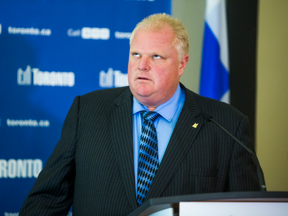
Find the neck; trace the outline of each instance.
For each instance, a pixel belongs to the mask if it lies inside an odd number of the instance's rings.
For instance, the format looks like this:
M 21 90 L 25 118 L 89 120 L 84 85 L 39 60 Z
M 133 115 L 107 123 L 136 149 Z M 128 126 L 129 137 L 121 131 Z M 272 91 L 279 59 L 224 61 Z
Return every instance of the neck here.
M 148 107 L 149 111 L 153 111 L 158 107 Z

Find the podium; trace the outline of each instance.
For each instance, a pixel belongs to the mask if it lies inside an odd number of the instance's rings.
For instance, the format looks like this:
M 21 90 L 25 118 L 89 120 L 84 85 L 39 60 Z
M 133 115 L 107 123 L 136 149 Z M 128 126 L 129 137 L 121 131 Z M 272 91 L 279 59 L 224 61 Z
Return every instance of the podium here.
M 157 198 L 152 198 L 145 202 L 141 206 L 127 216 L 146 216 L 151 215 L 155 216 L 160 215 L 172 215 L 164 212 L 171 211 L 173 216 L 180 215 L 179 215 L 180 203 L 198 202 L 200 203 L 204 202 L 215 203 L 222 203 L 226 202 L 233 203 L 256 203 L 267 203 L 271 203 L 271 205 L 278 203 L 281 203 L 281 208 L 287 210 L 287 212 L 278 215 L 288 215 L 288 192 L 227 192 L 223 193 L 213 193 L 201 194 L 187 195 L 167 197 Z M 278 214 L 272 214 L 276 216 Z

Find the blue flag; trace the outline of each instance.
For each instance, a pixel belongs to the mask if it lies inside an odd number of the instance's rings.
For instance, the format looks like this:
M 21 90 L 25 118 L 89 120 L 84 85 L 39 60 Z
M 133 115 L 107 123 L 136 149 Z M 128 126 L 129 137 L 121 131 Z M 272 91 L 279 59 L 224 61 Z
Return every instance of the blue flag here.
M 218 100 L 229 103 L 229 70 L 228 47 L 227 26 L 226 19 L 226 15 L 225 0 L 206 0 L 205 22 L 204 35 L 202 55 L 201 76 L 200 85 L 200 95 Z

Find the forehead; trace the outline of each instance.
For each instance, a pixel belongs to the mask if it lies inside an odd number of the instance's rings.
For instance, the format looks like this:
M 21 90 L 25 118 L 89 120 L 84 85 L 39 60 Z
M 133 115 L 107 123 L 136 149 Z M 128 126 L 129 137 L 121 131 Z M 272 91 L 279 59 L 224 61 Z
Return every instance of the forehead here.
M 164 46 L 172 46 L 175 38 L 175 35 L 171 27 L 166 26 L 161 29 L 156 31 L 152 30 L 146 30 L 145 28 L 141 27 L 140 28 L 136 30 L 135 34 L 131 42 L 131 44 L 130 48 L 144 47 L 151 46 L 159 47 Z

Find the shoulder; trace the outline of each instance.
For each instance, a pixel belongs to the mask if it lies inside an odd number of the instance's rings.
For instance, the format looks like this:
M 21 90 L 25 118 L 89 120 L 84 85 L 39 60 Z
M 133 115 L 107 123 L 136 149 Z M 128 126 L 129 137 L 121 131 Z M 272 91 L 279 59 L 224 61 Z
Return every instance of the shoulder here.
M 83 105 L 88 106 L 107 106 L 117 102 L 118 100 L 122 101 L 123 100 L 127 100 L 127 99 L 132 97 L 132 95 L 128 86 L 124 87 L 109 89 L 104 89 L 91 92 L 86 94 L 79 97 L 80 103 L 83 107 Z
M 186 97 L 185 95 L 185 100 L 191 101 L 195 104 L 196 104 L 198 109 L 199 109 L 201 114 L 206 113 L 213 117 L 216 121 L 222 122 L 226 122 L 233 121 L 233 122 L 237 121 L 237 122 L 242 120 L 246 116 L 233 106 L 226 103 L 202 96 L 188 89 L 183 86 L 185 91 Z
M 98 90 L 85 94 L 84 95 L 75 97 L 75 98 L 70 108 L 70 110 L 74 110 L 74 112 L 88 113 L 95 112 L 104 112 L 111 108 L 111 107 L 116 106 L 119 104 L 127 102 L 128 103 L 132 103 L 132 95 L 130 90 L 128 86 L 127 87 L 123 87 L 110 89 L 106 89 Z
M 103 89 L 90 92 L 81 96 L 81 99 L 85 99 L 102 98 L 116 98 L 120 95 L 125 91 L 130 91 L 128 86 L 124 86 L 126 87 L 115 88 L 107 89 Z
M 82 119 L 91 120 L 92 117 L 102 118 L 107 115 L 112 108 L 116 107 L 120 104 L 127 103 L 132 106 L 132 95 L 130 91 L 129 87 L 120 87 L 122 88 L 117 88 L 100 90 L 94 91 L 75 98 L 71 106 L 67 116 L 78 116 L 82 118 Z

